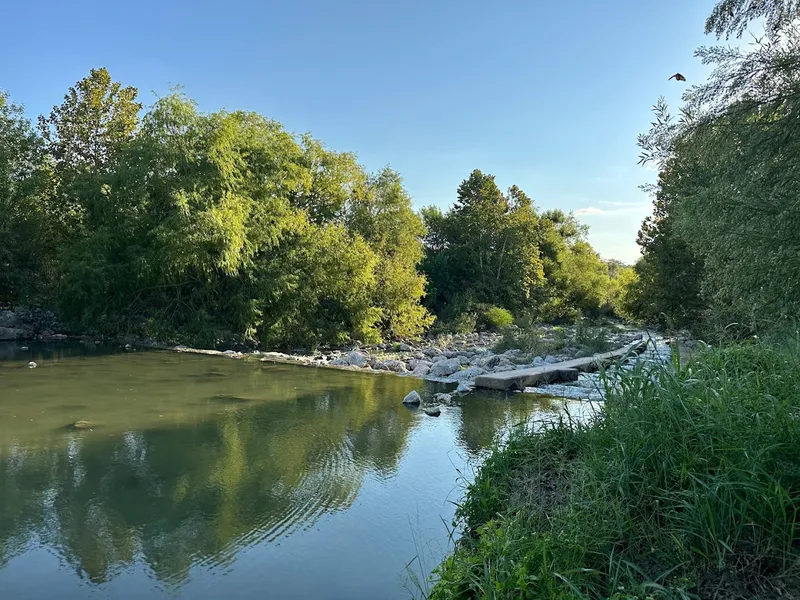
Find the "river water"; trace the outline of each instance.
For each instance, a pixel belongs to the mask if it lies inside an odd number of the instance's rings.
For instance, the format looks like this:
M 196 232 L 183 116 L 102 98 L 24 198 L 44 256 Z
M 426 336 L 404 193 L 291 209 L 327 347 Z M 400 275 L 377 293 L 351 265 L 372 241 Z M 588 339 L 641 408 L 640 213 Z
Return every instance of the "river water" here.
M 464 485 L 496 435 L 516 423 L 556 413 L 561 405 L 526 394 L 465 397 L 460 407 L 444 407 L 438 419 L 401 405 L 402 398 L 414 388 L 424 395 L 447 389 L 417 379 L 156 351 L 124 351 L 73 343 L 47 344 L 0 344 L 0 597 L 17 599 L 62 598 L 273 598 L 388 599 L 420 596 L 419 584 L 451 547 L 449 528 Z

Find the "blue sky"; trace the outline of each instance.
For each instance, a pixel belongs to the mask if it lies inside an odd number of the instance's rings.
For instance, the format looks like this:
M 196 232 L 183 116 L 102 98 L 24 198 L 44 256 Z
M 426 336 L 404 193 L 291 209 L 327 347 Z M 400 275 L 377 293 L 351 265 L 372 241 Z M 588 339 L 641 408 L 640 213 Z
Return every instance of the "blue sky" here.
M 282 122 L 290 131 L 310 132 L 333 149 L 353 151 L 370 171 L 389 164 L 402 174 L 416 206 L 452 204 L 457 186 L 475 167 L 495 175 L 502 189 L 517 183 L 540 207 L 573 210 L 591 227 L 590 240 L 604 257 L 633 261 L 639 254 L 634 240 L 641 221 L 649 212 L 649 198 L 637 188 L 655 175 L 637 164 L 636 135 L 649 127 L 651 106 L 661 94 L 676 107 L 684 85 L 666 79 L 679 70 L 692 82 L 703 79 L 707 71 L 693 56 L 695 47 L 715 41 L 703 35 L 703 24 L 714 0 L 575 0 L 571 2 L 504 0 L 495 2 L 467 0 L 294 0 L 282 2 L 181 0 L 117 2 L 107 0 L 29 1 L 4 6 L 4 33 L 0 40 L 0 84 L 31 116 L 48 111 L 89 68 L 106 66 L 116 80 L 137 87 L 145 104 L 177 83 L 207 112 L 221 108 L 255 110 Z

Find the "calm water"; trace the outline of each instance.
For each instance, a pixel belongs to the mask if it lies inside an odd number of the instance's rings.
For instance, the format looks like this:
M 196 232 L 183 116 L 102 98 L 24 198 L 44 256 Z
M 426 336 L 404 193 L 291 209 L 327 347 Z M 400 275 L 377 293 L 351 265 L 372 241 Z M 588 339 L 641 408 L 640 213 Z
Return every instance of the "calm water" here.
M 448 528 L 464 482 L 498 431 L 535 413 L 558 408 L 531 396 L 471 396 L 459 408 L 445 408 L 438 420 L 400 405 L 409 390 L 431 393 L 420 380 L 162 352 L 108 352 L 75 344 L 22 346 L 6 344 L 0 352 L 0 598 L 297 598 L 366 599 L 411 597 L 409 571 L 427 574 L 448 550 Z M 68 425 L 79 420 L 90 421 L 92 430 L 73 430 Z M 28 360 L 36 360 L 39 368 L 27 369 Z

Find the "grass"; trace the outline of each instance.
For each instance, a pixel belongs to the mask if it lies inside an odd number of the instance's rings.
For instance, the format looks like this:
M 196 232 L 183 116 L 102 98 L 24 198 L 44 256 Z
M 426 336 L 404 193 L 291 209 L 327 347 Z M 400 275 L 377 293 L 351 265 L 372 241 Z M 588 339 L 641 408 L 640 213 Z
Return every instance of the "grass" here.
M 699 351 L 685 367 L 639 367 L 624 375 L 609 393 L 603 413 L 591 424 L 577 424 L 565 419 L 537 431 L 519 430 L 483 464 L 456 515 L 465 533 L 453 553 L 437 570 L 438 581 L 429 594 L 431 599 L 490 598 L 606 599 L 625 600 L 710 598 L 800 598 L 800 535 L 797 524 L 800 507 L 800 360 L 796 352 L 755 343 Z

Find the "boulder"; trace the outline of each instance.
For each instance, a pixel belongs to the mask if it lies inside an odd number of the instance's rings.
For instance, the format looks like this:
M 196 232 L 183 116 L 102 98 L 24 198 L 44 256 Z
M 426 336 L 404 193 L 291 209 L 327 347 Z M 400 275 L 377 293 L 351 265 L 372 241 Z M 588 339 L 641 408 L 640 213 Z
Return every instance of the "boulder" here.
M 470 364 L 471 361 L 469 357 L 465 355 L 462 354 L 457 357 L 461 365 L 465 366 Z
M 434 357 L 438 356 L 442 354 L 442 352 L 439 348 L 433 347 L 424 348 L 422 352 L 427 356 L 430 357 Z
M 367 357 L 363 354 L 357 351 L 351 351 L 344 357 L 349 365 L 361 368 L 365 367 L 367 364 Z
M 407 371 L 405 364 L 401 361 L 397 360 L 393 360 L 385 360 L 378 364 L 375 368 L 381 370 L 385 370 L 398 373 L 402 373 Z
M 419 405 L 422 400 L 418 392 L 414 390 L 407 394 L 401 403 L 408 405 Z
M 399 343 L 398 346 L 398 350 L 402 352 L 409 352 L 413 351 L 413 347 L 408 344 L 404 343 Z
M 556 358 L 555 357 L 551 355 L 547 355 L 544 360 L 545 365 L 546 364 L 552 364 L 558 362 Z
M 472 366 L 457 372 L 450 376 L 448 380 L 453 382 L 458 381 L 470 380 L 474 379 L 479 376 L 484 374 L 486 371 L 478 366 Z
M 430 363 L 429 361 L 412 358 L 407 361 L 407 366 L 409 370 L 413 371 L 420 367 L 425 366 L 430 367 Z
M 490 354 L 476 361 L 477 365 L 485 369 L 492 369 L 502 362 L 504 358 L 503 356 Z
M 433 417 L 437 417 L 440 416 L 441 412 L 439 408 L 436 406 L 432 406 L 434 407 L 426 407 L 423 409 L 426 415 Z
M 537 356 L 533 359 L 531 364 L 535 367 L 541 366 L 545 364 L 545 360 L 541 357 Z
M 419 363 L 416 367 L 411 374 L 416 377 L 422 378 L 428 376 L 430 369 L 430 365 L 423 363 Z
M 434 396 L 434 401 L 438 402 L 442 404 L 449 405 L 452 403 L 452 395 L 447 393 L 436 393 Z
M 461 364 L 457 358 L 452 358 L 439 361 L 432 365 L 429 372 L 429 376 L 434 377 L 446 377 L 460 370 Z
M 458 385 L 456 391 L 457 394 L 465 394 L 471 392 L 473 388 L 472 382 L 466 381 L 461 381 Z

